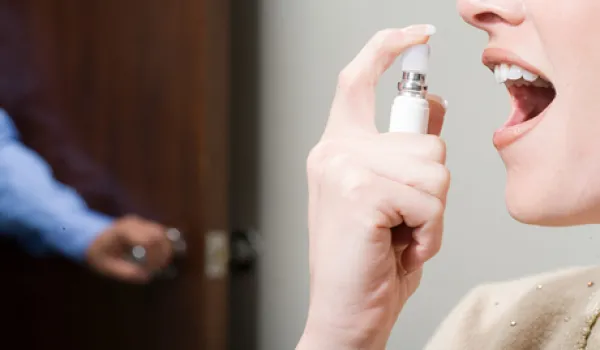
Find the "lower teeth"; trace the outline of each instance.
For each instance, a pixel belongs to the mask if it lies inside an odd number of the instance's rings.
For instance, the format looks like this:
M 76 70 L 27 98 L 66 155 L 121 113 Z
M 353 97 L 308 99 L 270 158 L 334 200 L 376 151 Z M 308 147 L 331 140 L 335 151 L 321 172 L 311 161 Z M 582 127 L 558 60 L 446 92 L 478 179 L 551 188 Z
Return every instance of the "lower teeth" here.
M 552 84 L 540 78 L 539 78 L 532 82 L 527 81 L 521 78 L 522 79 L 516 80 L 507 80 L 505 84 L 510 87 L 511 86 L 521 87 L 522 86 L 531 86 L 543 88 L 551 88 Z

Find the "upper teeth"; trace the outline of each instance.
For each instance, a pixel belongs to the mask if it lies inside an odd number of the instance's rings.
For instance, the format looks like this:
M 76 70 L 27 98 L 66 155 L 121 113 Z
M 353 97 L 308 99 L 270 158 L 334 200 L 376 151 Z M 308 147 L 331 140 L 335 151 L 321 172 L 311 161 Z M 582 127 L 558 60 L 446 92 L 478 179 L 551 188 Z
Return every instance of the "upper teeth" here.
M 512 84 L 519 86 L 524 85 L 532 85 L 540 87 L 549 87 L 552 85 L 542 78 L 535 74 L 530 72 L 522 67 L 515 65 L 503 64 L 494 66 L 494 74 L 497 82 L 501 84 L 503 83 Z

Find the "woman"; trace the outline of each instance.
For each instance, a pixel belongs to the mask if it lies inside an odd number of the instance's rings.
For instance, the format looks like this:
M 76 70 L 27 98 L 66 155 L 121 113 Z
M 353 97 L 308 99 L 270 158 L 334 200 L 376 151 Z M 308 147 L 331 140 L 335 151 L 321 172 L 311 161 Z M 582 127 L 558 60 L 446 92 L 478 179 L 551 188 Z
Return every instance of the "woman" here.
M 423 266 L 440 249 L 446 195 L 451 177 L 444 165 L 446 150 L 438 135 L 443 121 L 444 105 L 438 97 L 431 97 L 430 135 L 378 134 L 374 126 L 374 88 L 379 77 L 407 47 L 427 41 L 433 30 L 430 26 L 415 26 L 400 30 L 386 30 L 376 35 L 342 73 L 325 133 L 308 158 L 311 295 L 308 319 L 297 349 L 384 349 L 393 325 L 407 300 L 418 287 Z M 600 222 L 600 163 L 598 159 L 600 120 L 597 116 L 594 72 L 600 59 L 600 43 L 585 35 L 584 26 L 596 26 L 600 3 L 595 0 L 567 2 L 536 0 L 459 0 L 459 9 L 465 21 L 489 34 L 489 44 L 483 55 L 484 64 L 492 69 L 497 80 L 506 84 L 513 98 L 513 111 L 505 126 L 494 135 L 494 143 L 507 167 L 507 205 L 512 216 L 523 223 L 550 226 L 580 225 Z M 600 268 L 580 268 L 478 288 L 465 298 L 442 325 L 427 347 L 432 350 L 569 349 L 600 349 L 600 326 L 594 327 L 600 313 L 600 299 L 593 281 L 600 281 Z

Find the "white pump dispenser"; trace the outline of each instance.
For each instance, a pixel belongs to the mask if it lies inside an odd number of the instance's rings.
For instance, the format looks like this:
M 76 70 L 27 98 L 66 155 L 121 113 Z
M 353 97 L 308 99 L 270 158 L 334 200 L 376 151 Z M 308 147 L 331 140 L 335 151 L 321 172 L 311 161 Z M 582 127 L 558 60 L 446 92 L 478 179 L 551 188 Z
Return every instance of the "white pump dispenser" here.
M 410 48 L 402 55 L 401 60 L 403 74 L 402 79 L 398 86 L 399 93 L 392 106 L 389 131 L 392 132 L 405 132 L 425 134 L 428 132 L 429 112 L 429 104 L 427 100 L 427 85 L 426 78 L 428 71 L 430 48 L 428 44 L 421 44 Z

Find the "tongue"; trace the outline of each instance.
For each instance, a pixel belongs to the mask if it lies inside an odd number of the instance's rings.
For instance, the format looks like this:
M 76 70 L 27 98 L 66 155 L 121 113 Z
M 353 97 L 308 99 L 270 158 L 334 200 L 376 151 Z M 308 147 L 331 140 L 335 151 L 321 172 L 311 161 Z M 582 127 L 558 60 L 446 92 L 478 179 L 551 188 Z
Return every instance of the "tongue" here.
M 518 87 L 514 86 L 510 88 L 510 92 L 515 102 L 515 106 L 520 114 L 524 116 L 523 122 L 534 118 L 543 112 L 548 107 L 555 97 L 555 90 L 552 88 L 545 88 L 530 86 L 520 86 Z

